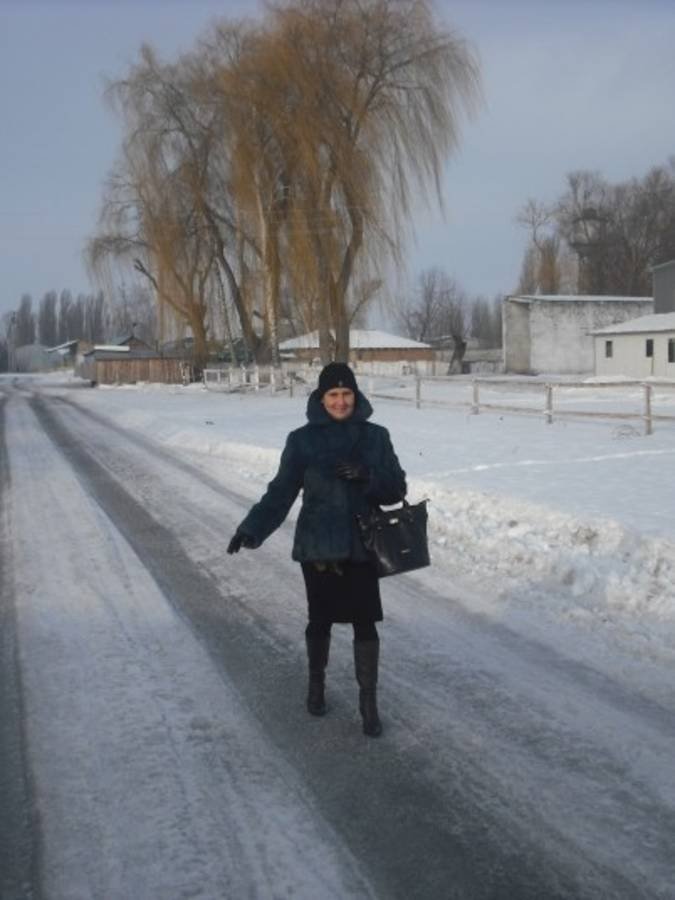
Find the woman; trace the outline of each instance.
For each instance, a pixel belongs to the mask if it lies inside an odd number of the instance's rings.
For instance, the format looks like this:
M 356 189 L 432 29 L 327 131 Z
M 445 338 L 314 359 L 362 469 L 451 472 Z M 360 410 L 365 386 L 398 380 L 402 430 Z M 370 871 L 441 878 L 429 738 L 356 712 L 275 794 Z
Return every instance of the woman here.
M 309 668 L 308 713 L 318 716 L 325 714 L 324 684 L 333 622 L 353 624 L 355 672 L 359 688 L 359 704 L 365 735 L 378 736 L 382 730 L 377 707 L 376 689 L 378 674 L 379 638 L 375 623 L 383 619 L 377 574 L 369 561 L 359 533 L 357 516 L 375 505 L 401 502 L 406 493 L 406 482 L 386 429 L 367 421 L 372 414 L 372 406 L 358 388 L 353 371 L 345 363 L 330 363 L 321 371 L 317 389 L 310 395 L 307 408 L 308 423 L 289 434 L 277 473 L 261 500 L 253 506 L 230 542 L 227 553 L 237 553 L 241 547 L 256 548 L 283 522 L 299 492 L 303 489 L 302 504 L 296 526 L 292 557 L 301 563 L 307 595 L 309 621 L 305 633 Z

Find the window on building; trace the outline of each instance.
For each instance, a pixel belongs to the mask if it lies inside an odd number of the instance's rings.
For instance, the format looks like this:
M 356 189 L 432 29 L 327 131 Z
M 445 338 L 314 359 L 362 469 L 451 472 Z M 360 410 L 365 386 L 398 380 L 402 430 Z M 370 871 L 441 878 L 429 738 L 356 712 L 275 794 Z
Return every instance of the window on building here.
M 654 356 L 654 343 L 653 339 L 646 339 L 646 357 L 651 358 Z
M 613 341 L 608 339 L 605 343 L 605 358 L 613 358 Z
M 668 341 L 668 363 L 675 363 L 675 338 L 670 338 Z

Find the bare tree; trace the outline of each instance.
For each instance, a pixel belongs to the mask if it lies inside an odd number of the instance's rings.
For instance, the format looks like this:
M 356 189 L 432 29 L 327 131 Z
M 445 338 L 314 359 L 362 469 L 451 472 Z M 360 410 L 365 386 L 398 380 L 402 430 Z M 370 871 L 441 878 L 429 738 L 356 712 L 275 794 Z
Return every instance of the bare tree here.
M 58 343 L 62 344 L 71 339 L 69 331 L 69 320 L 70 308 L 72 304 L 72 296 L 70 290 L 62 290 L 59 296 L 58 313 Z
M 86 255 L 93 272 L 100 278 L 105 278 L 111 262 L 130 266 L 151 285 L 160 304 L 164 304 L 189 325 L 193 335 L 195 363 L 202 366 L 207 359 L 206 330 L 207 287 L 215 261 L 215 251 L 196 210 L 190 185 L 193 174 L 190 166 L 186 165 L 165 114 L 165 106 L 158 99 L 165 84 L 153 77 L 159 68 L 152 51 L 145 46 L 141 52 L 141 61 L 126 80 L 112 85 L 110 91 L 125 118 L 127 133 L 121 158 L 107 185 L 99 234 L 89 242 Z
M 270 7 L 260 25 L 219 24 L 199 43 L 196 50 L 172 64 L 160 64 L 150 47 L 142 48 L 137 65 L 109 90 L 125 122 L 125 141 L 120 161 L 107 186 L 99 233 L 89 244 L 88 259 L 100 276 L 111 262 L 131 264 L 153 287 L 157 299 L 190 324 L 197 346 L 204 348 L 208 304 L 222 302 L 228 329 L 232 332 L 232 311 L 248 351 L 277 363 L 282 297 L 293 297 L 295 319 L 319 328 L 324 359 L 333 353 L 327 342 L 331 327 L 336 334 L 334 355 L 341 360 L 348 357 L 349 325 L 376 293 L 372 288 L 380 279 L 380 263 L 385 253 L 400 259 L 411 195 L 440 197 L 440 167 L 458 141 L 460 114 L 472 110 L 479 95 L 478 65 L 463 40 L 438 25 L 426 0 L 289 0 Z
M 420 273 L 414 295 L 408 303 L 403 303 L 399 313 L 399 323 L 409 337 L 424 342 L 431 342 L 452 347 L 452 354 L 449 370 L 461 369 L 461 364 L 466 348 L 469 333 L 470 311 L 470 302 L 465 292 L 454 279 L 440 269 L 434 268 Z
M 35 317 L 32 310 L 32 299 L 30 295 L 24 294 L 21 299 L 14 321 L 14 346 L 18 347 L 35 343 L 36 337 L 36 326 Z
M 297 123 L 291 134 L 300 175 L 292 185 L 291 211 L 299 233 L 292 249 L 298 266 L 311 256 L 309 271 L 317 280 L 319 327 L 323 358 L 331 352 L 326 345 L 329 323 L 336 331 L 335 357 L 341 360 L 349 357 L 349 293 L 355 271 L 376 264 L 383 250 L 398 255 L 406 228 L 412 186 L 421 197 L 430 189 L 440 197 L 440 164 L 459 140 L 459 111 L 472 109 L 478 95 L 478 71 L 474 58 L 463 41 L 438 26 L 425 0 L 299 0 L 274 8 L 274 41 L 287 67 Z
M 13 351 L 16 347 L 14 330 L 15 332 L 16 315 L 16 311 L 9 311 L 1 315 L 0 320 L 4 334 L 4 338 L 0 342 L 0 357 L 6 371 L 11 371 L 13 367 Z
M 85 299 L 84 295 L 79 294 L 71 306 L 69 312 L 68 332 L 72 340 L 79 340 L 83 338 L 84 332 Z
M 675 160 L 671 159 L 667 165 L 655 167 L 642 177 L 611 185 L 599 172 L 579 171 L 568 174 L 566 190 L 554 205 L 547 207 L 530 200 L 517 218 L 530 232 L 531 242 L 524 256 L 519 292 L 533 292 L 556 293 L 565 290 L 573 280 L 578 293 L 638 296 L 651 293 L 651 267 L 672 257 L 675 240 Z
M 521 281 L 518 292 L 525 293 L 556 294 L 560 292 L 561 279 L 560 238 L 553 232 L 554 220 L 554 210 L 530 199 L 516 217 L 516 221 L 530 232 L 530 244 L 526 251 L 521 272 Z
M 106 305 L 103 324 L 105 339 L 109 340 L 130 335 L 132 332 L 146 341 L 151 342 L 157 339 L 157 311 L 152 290 L 145 284 L 137 282 L 120 284 Z
M 56 345 L 58 341 L 57 314 L 57 295 L 56 291 L 50 291 L 45 294 L 40 302 L 38 314 L 38 330 L 40 343 L 47 347 L 52 347 Z
M 499 348 L 502 344 L 502 324 L 501 309 L 502 299 L 499 295 L 491 299 L 478 296 L 470 300 L 470 333 L 472 337 L 485 347 L 492 348 Z
M 84 302 L 84 325 L 83 338 L 92 343 L 101 342 L 105 341 L 105 327 L 106 309 L 105 296 L 101 290 L 95 294 L 87 295 Z

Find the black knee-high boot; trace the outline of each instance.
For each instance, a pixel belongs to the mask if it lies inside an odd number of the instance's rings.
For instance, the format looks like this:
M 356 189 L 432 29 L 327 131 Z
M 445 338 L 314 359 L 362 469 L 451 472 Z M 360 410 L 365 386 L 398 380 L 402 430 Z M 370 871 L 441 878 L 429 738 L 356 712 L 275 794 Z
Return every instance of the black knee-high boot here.
M 325 676 L 325 670 L 328 662 L 330 643 L 330 638 L 319 638 L 306 635 L 306 642 L 309 671 L 309 682 L 307 700 L 307 709 L 310 714 L 316 716 L 323 716 L 326 712 L 326 707 L 324 694 Z
M 359 694 L 359 707 L 363 722 L 363 733 L 369 736 L 376 737 L 382 733 L 382 726 L 379 718 L 377 706 L 377 692 L 379 649 L 379 640 L 353 641 L 356 678 L 360 689 Z

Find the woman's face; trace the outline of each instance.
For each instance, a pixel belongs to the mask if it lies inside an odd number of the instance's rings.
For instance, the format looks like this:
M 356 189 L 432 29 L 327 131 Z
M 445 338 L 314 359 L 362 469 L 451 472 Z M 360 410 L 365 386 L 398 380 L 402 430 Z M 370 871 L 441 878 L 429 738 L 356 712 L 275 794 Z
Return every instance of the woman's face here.
M 323 396 L 321 401 L 330 417 L 339 421 L 347 419 L 353 414 L 355 403 L 355 395 L 353 391 L 347 388 L 335 388 L 326 392 Z

